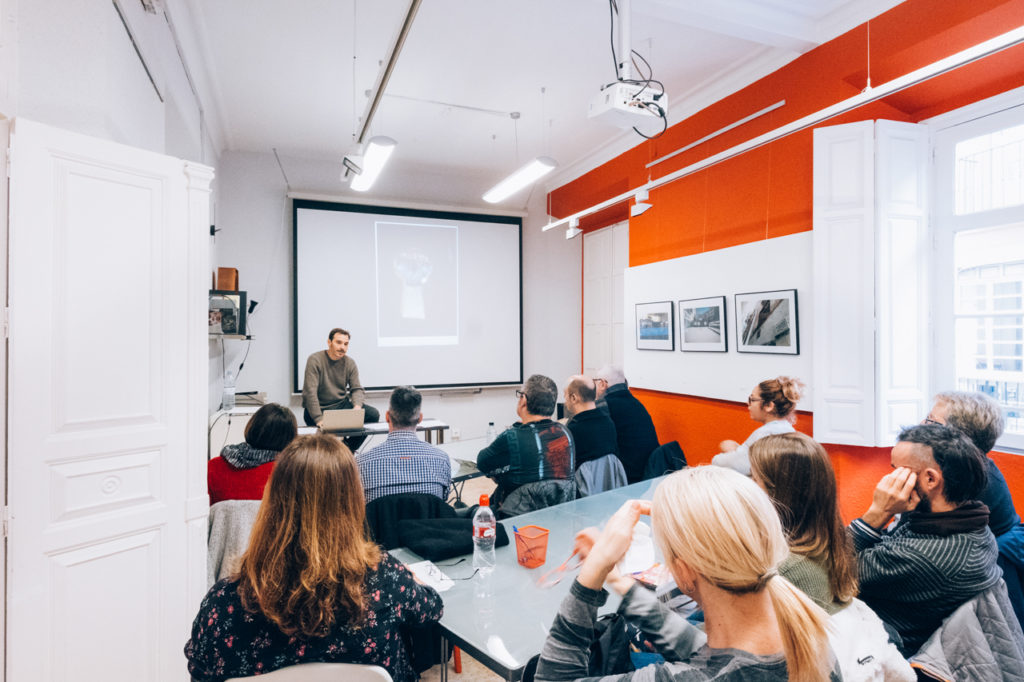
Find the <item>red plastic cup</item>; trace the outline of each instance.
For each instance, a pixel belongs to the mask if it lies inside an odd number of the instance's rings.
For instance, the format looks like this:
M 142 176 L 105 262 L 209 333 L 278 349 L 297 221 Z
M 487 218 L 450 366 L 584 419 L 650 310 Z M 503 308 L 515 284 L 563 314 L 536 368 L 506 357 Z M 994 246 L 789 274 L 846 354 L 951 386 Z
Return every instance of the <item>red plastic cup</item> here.
M 535 568 L 544 564 L 546 560 L 546 552 L 548 543 L 549 529 L 534 525 L 520 527 L 514 532 L 517 552 L 518 563 L 527 568 Z

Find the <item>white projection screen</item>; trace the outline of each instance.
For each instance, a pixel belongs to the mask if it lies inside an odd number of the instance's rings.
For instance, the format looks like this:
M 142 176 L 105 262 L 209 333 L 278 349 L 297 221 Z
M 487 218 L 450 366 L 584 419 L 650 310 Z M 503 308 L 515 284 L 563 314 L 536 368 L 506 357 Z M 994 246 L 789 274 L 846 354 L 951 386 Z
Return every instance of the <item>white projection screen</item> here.
M 515 217 L 456 213 L 297 200 L 293 200 L 294 308 L 294 391 L 300 391 L 308 355 L 326 349 L 328 332 L 336 326 L 351 331 L 350 355 L 357 363 L 364 388 L 381 389 L 410 384 L 421 388 L 516 384 L 522 382 L 521 218 Z

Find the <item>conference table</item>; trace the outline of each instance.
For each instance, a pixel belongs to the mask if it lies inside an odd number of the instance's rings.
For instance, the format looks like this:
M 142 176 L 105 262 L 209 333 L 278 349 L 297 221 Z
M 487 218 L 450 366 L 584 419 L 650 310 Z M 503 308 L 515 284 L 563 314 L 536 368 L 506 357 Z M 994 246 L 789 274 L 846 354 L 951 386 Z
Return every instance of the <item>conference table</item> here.
M 474 576 L 471 555 L 435 562 L 442 572 L 453 580 L 453 587 L 441 593 L 444 603 L 444 614 L 440 623 L 445 646 L 457 646 L 491 670 L 510 682 L 520 680 L 527 662 L 540 652 L 559 607 L 578 571 L 567 571 L 560 582 L 550 587 L 541 587 L 536 583 L 540 577 L 558 566 L 570 556 L 575 535 L 586 527 L 602 525 L 626 501 L 632 499 L 652 499 L 660 477 L 500 521 L 509 535 L 510 544 L 496 549 L 496 568 L 489 577 Z M 546 563 L 536 569 L 526 569 L 517 563 L 513 526 L 522 527 L 531 524 L 550 529 Z M 393 555 L 406 565 L 423 560 L 405 547 L 391 551 Z M 617 608 L 620 598 L 613 592 L 601 612 L 609 612 Z M 447 680 L 447 667 L 442 665 L 442 680 Z
M 440 419 L 422 419 L 416 428 L 416 432 L 423 432 L 425 441 L 432 444 L 444 444 L 444 431 L 449 429 L 450 425 Z M 330 432 L 341 438 L 365 436 L 387 435 L 389 428 L 385 421 L 380 422 L 367 423 L 361 428 L 334 432 Z M 316 427 L 302 426 L 297 429 L 300 435 L 316 434 L 320 430 Z

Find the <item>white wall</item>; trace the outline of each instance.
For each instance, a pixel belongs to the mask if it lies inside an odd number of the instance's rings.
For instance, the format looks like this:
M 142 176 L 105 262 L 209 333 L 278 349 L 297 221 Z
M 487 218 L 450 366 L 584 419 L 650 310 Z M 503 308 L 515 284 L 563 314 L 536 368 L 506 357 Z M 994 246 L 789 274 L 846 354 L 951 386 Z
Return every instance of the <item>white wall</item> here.
M 289 405 L 301 414 L 301 397 L 292 395 L 292 224 L 286 185 L 273 154 L 227 152 L 222 155 L 219 169 L 220 189 L 217 246 L 214 266 L 239 268 L 239 287 L 259 304 L 250 319 L 250 332 L 255 336 L 237 382 L 236 391 L 266 391 L 269 400 Z M 564 230 L 540 231 L 547 221 L 544 192 L 536 188 L 523 226 L 524 373 L 541 373 L 551 377 L 561 386 L 580 366 L 580 242 L 564 240 Z M 483 435 L 489 420 L 501 427 L 514 422 L 514 388 L 488 388 L 476 394 L 456 390 L 425 393 L 424 415 L 448 421 L 464 439 Z M 210 389 L 211 411 L 219 405 L 222 386 L 220 341 L 210 341 Z M 226 340 L 225 366 L 236 371 L 243 358 L 248 342 Z M 283 159 L 290 182 L 324 162 L 289 158 Z M 350 355 L 359 361 L 360 330 L 354 329 Z M 369 402 L 382 410 L 386 408 L 387 394 L 369 395 Z M 345 292 L 344 263 L 339 263 L 338 279 L 340 291 Z M 365 382 L 372 375 L 373 367 L 359 367 Z M 421 204 L 423 191 L 410 187 L 410 194 Z M 359 296 L 358 283 L 352 283 L 352 290 Z M 466 211 L 481 210 L 478 206 L 467 206 Z

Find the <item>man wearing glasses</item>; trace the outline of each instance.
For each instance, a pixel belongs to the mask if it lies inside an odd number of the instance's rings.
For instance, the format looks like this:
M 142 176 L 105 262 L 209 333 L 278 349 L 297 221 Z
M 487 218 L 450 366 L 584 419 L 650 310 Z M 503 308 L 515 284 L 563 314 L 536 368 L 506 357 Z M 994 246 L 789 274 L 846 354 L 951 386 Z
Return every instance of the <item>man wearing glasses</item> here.
M 651 454 L 659 445 L 657 434 L 652 419 L 643 404 L 630 393 L 622 370 L 616 366 L 606 365 L 594 375 L 597 398 L 597 407 L 607 413 L 614 424 L 616 432 L 619 458 L 622 462 L 629 484 L 642 480 L 645 467 Z
M 988 526 L 989 510 L 978 499 L 986 484 L 986 469 L 982 453 L 956 428 L 934 424 L 924 424 L 904 429 L 890 455 L 894 471 L 882 478 L 875 490 L 869 510 L 849 526 L 857 555 L 861 598 L 902 637 L 901 653 L 912 656 L 951 613 L 964 603 L 1000 583 L 1002 571 L 996 566 L 997 544 Z M 893 531 L 882 531 L 895 514 L 903 514 Z
M 1019 622 L 1024 623 L 1024 527 L 1016 510 L 1004 476 L 988 454 L 1002 435 L 1005 427 L 1005 418 L 998 401 L 980 392 L 948 391 L 936 394 L 933 407 L 923 423 L 946 424 L 960 429 L 986 457 L 987 485 L 978 499 L 990 509 L 989 526 L 996 539 L 999 550 L 998 566 L 1002 569 L 1010 599 Z
M 544 375 L 533 375 L 527 379 L 521 390 L 516 391 L 517 402 L 516 411 L 521 420 L 502 433 L 487 447 L 480 451 L 477 460 L 478 469 L 496 481 L 497 488 L 492 496 L 496 507 L 511 492 L 524 484 L 544 480 L 567 480 L 572 478 L 575 470 L 574 447 L 572 437 L 566 427 L 550 418 L 555 409 L 558 395 L 556 383 Z

